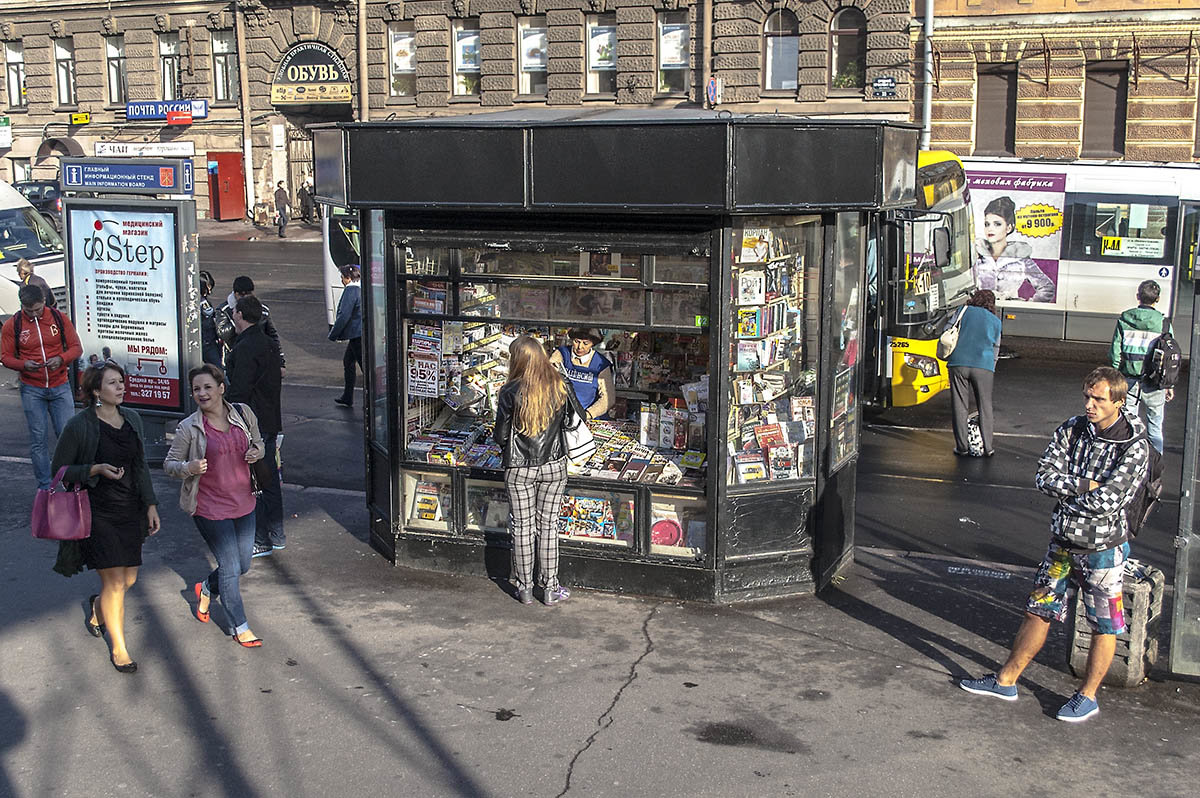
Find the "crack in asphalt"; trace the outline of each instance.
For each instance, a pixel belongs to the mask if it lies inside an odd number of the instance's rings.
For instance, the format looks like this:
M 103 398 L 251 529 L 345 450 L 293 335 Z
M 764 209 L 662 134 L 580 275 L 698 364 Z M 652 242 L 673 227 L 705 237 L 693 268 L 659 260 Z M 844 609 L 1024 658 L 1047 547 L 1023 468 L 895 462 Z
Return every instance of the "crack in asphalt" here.
M 568 763 L 564 788 L 555 798 L 563 798 L 570 790 L 574 767 L 583 754 L 587 752 L 602 732 L 611 726 L 614 721 L 614 711 L 624 692 L 636 679 L 638 666 L 654 649 L 654 643 L 650 635 L 649 626 L 662 604 L 655 605 L 642 623 L 642 633 L 646 643 L 645 649 L 630 665 L 628 676 L 616 692 L 610 704 L 597 720 L 597 728 L 588 738 Z

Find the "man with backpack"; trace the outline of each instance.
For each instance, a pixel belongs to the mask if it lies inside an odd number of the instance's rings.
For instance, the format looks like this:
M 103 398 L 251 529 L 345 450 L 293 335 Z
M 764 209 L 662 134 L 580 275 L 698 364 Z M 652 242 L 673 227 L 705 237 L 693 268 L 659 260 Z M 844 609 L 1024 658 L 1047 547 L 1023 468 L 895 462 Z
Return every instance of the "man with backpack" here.
M 69 365 L 82 356 L 82 347 L 73 325 L 58 310 L 46 307 L 44 290 L 35 284 L 21 285 L 18 293 L 21 309 L 8 320 L 0 331 L 0 359 L 5 367 L 19 372 L 21 400 L 29 431 L 32 464 L 39 489 L 49 488 L 51 483 L 49 437 L 49 427 L 53 426 L 55 436 L 59 435 L 74 413 L 74 403 L 68 380 Z
M 1170 334 L 1169 322 L 1154 306 L 1162 295 L 1157 281 L 1147 280 L 1140 283 L 1137 293 L 1138 307 L 1125 310 L 1117 321 L 1110 348 L 1110 365 L 1121 372 L 1129 381 L 1130 385 L 1126 410 L 1136 416 L 1140 406 L 1145 406 L 1148 435 L 1151 443 L 1160 454 L 1164 448 L 1163 424 L 1165 403 L 1174 397 L 1174 380 L 1168 385 L 1163 380 L 1159 366 L 1164 355 L 1158 354 L 1160 347 L 1175 343 Z
M 1140 507 L 1148 479 L 1151 456 L 1144 425 L 1137 416 L 1122 410 L 1127 392 L 1127 380 L 1114 368 L 1098 367 L 1084 379 L 1085 416 L 1075 416 L 1059 426 L 1038 464 L 1036 484 L 1040 491 L 1058 500 L 1051 519 L 1052 540 L 1035 578 L 1035 586 L 1025 605 L 1025 615 L 1007 660 L 997 673 L 961 680 L 958 685 L 968 692 L 1013 701 L 1018 699 L 1017 679 L 1046 642 L 1050 620 L 1064 621 L 1071 610 L 1068 588 L 1080 588 L 1088 622 L 1093 632 L 1084 681 L 1055 717 L 1066 722 L 1080 722 L 1100 712 L 1095 696 L 1115 654 L 1116 636 L 1125 632 L 1123 605 L 1124 565 L 1130 553 L 1130 537 L 1144 517 Z

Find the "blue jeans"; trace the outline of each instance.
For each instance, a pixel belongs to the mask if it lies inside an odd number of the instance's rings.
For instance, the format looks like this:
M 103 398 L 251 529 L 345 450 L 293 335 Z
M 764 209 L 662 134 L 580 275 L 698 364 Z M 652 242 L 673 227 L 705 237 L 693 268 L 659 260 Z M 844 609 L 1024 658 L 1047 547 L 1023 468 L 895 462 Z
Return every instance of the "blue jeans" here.
M 211 520 L 198 515 L 192 516 L 195 524 L 217 560 L 218 566 L 204 581 L 205 591 L 214 598 L 219 598 L 234 628 L 233 634 L 240 634 L 248 629 L 240 591 L 240 576 L 250 570 L 255 527 L 255 513 L 251 512 L 237 519 Z
M 60 435 L 62 430 L 75 412 L 74 403 L 69 384 L 48 388 L 35 387 L 22 382 L 20 386 L 20 395 L 29 431 L 32 463 L 39 490 L 49 488 L 53 476 L 50 472 L 51 460 L 49 445 L 49 428 L 52 424 L 56 436 Z
M 1146 389 L 1144 382 L 1131 380 L 1126 405 L 1127 410 L 1134 415 L 1138 414 L 1139 407 L 1144 405 L 1146 410 L 1147 433 L 1151 443 L 1160 454 L 1163 452 L 1164 443 L 1163 426 L 1166 397 L 1165 389 L 1155 391 Z
M 257 515 L 255 543 L 261 546 L 283 546 L 285 542 L 285 534 L 283 524 L 283 510 L 282 489 L 278 469 L 272 469 L 272 477 L 267 484 L 259 486 L 261 493 L 257 501 Z M 265 448 L 264 459 L 272 464 L 276 463 L 276 434 L 263 433 Z

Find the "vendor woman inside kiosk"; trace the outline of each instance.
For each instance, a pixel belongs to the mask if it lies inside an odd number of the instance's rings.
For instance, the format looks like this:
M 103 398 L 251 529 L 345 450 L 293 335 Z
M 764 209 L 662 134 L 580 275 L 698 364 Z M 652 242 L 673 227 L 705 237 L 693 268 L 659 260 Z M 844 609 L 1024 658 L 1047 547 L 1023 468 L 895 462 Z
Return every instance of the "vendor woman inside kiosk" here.
M 562 369 L 570 381 L 580 405 L 586 410 L 589 419 L 610 419 L 609 413 L 615 394 L 615 380 L 611 361 L 594 349 L 604 340 L 602 334 L 594 328 L 577 328 L 569 331 L 570 345 L 557 346 L 550 355 L 551 362 Z

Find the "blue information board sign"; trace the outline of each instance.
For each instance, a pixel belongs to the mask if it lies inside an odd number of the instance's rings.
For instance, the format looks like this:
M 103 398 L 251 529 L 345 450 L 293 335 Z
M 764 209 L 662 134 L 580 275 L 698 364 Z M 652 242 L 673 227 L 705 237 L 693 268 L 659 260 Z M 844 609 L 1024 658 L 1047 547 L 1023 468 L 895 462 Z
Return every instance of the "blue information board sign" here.
M 207 100 L 175 100 L 171 101 L 146 101 L 126 102 L 126 120 L 159 120 L 166 119 L 168 111 L 189 111 L 193 119 L 206 118 L 208 114 Z
M 75 191 L 98 191 L 110 193 L 150 194 L 192 194 L 194 190 L 193 163 L 188 159 L 136 159 L 67 157 L 62 159 L 62 184 L 64 189 Z

